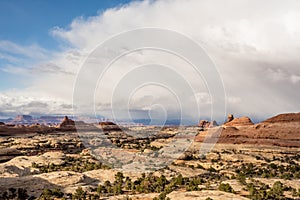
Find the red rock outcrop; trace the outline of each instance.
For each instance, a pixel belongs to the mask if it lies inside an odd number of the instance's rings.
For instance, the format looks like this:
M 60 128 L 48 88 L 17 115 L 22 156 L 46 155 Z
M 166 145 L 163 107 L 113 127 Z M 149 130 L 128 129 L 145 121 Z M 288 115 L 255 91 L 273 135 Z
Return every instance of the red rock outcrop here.
M 61 126 L 71 126 L 69 125 L 74 126 L 75 124 L 75 122 L 71 119 L 69 119 L 66 115 L 60 125 Z
M 58 127 L 60 129 L 58 130 L 69 131 L 74 131 L 76 130 L 75 123 L 72 119 L 69 119 L 66 115 Z
M 276 116 L 270 118 L 262 122 L 263 123 L 281 123 L 296 122 L 300 122 L 300 113 L 288 113 L 284 114 L 280 114 Z
M 14 136 L 27 134 L 46 133 L 54 132 L 55 130 L 55 128 L 42 125 L 18 125 L 6 124 L 0 126 L 0 136 Z
M 211 122 L 210 122 L 207 120 L 200 120 L 199 124 L 198 125 L 199 127 L 206 128 L 211 128 L 219 125 L 217 123 L 215 120 Z
M 224 125 L 227 126 L 245 126 L 254 125 L 254 124 L 249 117 L 244 116 L 244 117 L 239 118 L 235 118 L 231 121 L 225 123 Z
M 108 132 L 114 131 L 118 132 L 122 131 L 120 127 L 116 124 L 112 122 L 100 122 L 99 124 L 101 127 L 103 131 Z
M 254 125 L 253 124 L 250 119 L 246 117 L 235 119 L 223 125 L 221 134 L 218 139 L 218 143 L 241 144 L 247 144 L 268 145 L 273 146 L 296 147 L 300 148 L 300 133 L 299 135 L 300 125 L 299 114 L 293 114 L 283 114 L 273 117 L 258 124 Z M 199 133 L 195 138 L 195 142 L 204 142 L 205 138 L 209 131 L 204 130 Z
M 234 118 L 233 114 L 228 114 L 227 120 L 226 123 L 227 123 L 233 120 Z

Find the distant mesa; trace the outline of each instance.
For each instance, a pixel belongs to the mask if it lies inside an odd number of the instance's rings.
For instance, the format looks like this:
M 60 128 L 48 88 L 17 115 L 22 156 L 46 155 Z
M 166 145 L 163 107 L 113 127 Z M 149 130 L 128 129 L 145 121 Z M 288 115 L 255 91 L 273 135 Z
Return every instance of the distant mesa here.
M 75 125 L 75 121 L 71 119 L 70 119 L 66 116 L 65 116 L 61 123 L 59 125 L 59 129 L 61 129 L 67 131 L 67 130 L 70 131 L 75 131 L 76 129 Z
M 28 124 L 32 123 L 33 117 L 29 115 L 17 115 L 11 122 L 11 123 L 16 124 Z
M 30 115 L 19 115 L 12 119 L 12 118 L 1 120 L 2 121 L 7 124 L 24 125 L 40 124 L 49 125 L 59 125 L 64 118 L 64 116 L 53 116 L 49 115 L 47 116 L 33 117 Z
M 40 116 L 36 121 L 42 124 L 57 124 L 61 123 L 61 121 L 65 118 L 62 116 Z
M 58 132 L 71 131 L 75 131 L 77 130 L 74 121 L 66 116 L 63 119 L 59 125 L 54 124 L 48 125 L 44 123 L 42 124 L 36 122 L 34 118 L 31 122 L 32 123 L 24 123 L 24 119 L 28 119 L 25 121 L 28 122 L 29 117 L 19 115 L 14 119 L 22 120 L 18 123 L 12 124 L 11 122 L 4 124 L 5 123 L 0 123 L 0 136 L 8 136 L 28 134 L 45 133 L 50 133 L 60 131 Z M 76 124 L 79 123 L 77 124 L 81 125 L 85 123 L 79 121 L 79 122 L 76 122 Z
M 100 122 L 99 124 L 104 132 L 108 132 L 115 131 L 117 132 L 122 131 L 120 127 L 116 124 L 112 122 Z
M 300 113 L 288 113 L 284 114 L 280 114 L 276 116 L 270 118 L 262 122 L 263 123 L 281 123 L 296 122 L 300 122 Z
M 31 121 L 33 119 L 32 116 L 28 115 L 17 115 L 14 120 L 15 121 Z
M 245 116 L 238 118 L 233 118 L 233 115 L 231 114 L 227 116 L 229 117 L 228 118 L 226 123 L 223 124 L 226 126 L 245 126 L 254 125 L 254 124 L 249 117 Z
M 65 116 L 60 125 L 61 126 L 75 126 L 75 122 L 71 119 L 68 118 L 68 116 Z
M 217 123 L 215 120 L 211 122 L 210 122 L 207 120 L 200 120 L 199 124 L 198 125 L 199 127 L 206 128 L 211 128 L 219 125 Z

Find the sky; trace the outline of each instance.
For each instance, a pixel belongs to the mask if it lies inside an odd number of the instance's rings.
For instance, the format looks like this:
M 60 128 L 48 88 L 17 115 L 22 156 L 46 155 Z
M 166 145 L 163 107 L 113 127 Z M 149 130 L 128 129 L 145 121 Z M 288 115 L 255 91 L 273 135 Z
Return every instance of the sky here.
M 70 1 L 66 0 L 61 1 L 59 0 L 48 1 L 28 0 L 24 1 L 10 0 L 4 0 L 0 2 L 0 25 L 1 29 L 0 33 L 1 45 L 4 49 L 5 45 L 11 45 L 7 48 L 14 48 L 22 47 L 29 48 L 32 46 L 41 47 L 49 51 L 60 50 L 64 44 L 60 44 L 61 41 L 51 36 L 51 31 L 56 27 L 67 27 L 76 17 L 90 17 L 99 14 L 109 8 L 120 6 L 130 1 L 123 0 L 110 0 L 106 1 L 88 0 L 90 1 L 77 0 L 71 3 Z M 14 76 L 1 70 L 0 78 L 1 82 L 0 89 L 7 89 L 21 87 L 24 83 L 19 81 L 19 77 Z M 0 57 L 0 67 L 9 64 L 9 59 L 4 57 L 5 52 L 1 52 Z M 22 54 L 17 57 L 24 57 Z M 32 60 L 33 64 L 36 61 Z
M 84 77 L 81 88 L 86 89 L 93 80 L 97 86 L 94 90 L 94 103 L 86 99 L 86 105 L 81 105 L 80 114 L 94 114 L 106 116 L 110 118 L 116 117 L 123 118 L 130 116 L 136 118 L 176 119 L 182 117 L 196 123 L 201 118 L 208 119 L 213 116 L 221 123 L 229 112 L 238 117 L 246 115 L 257 121 L 285 112 L 300 112 L 299 92 L 300 84 L 300 2 L 295 0 L 284 1 L 234 0 L 223 1 L 211 0 L 184 0 L 132 1 L 70 1 L 64 0 L 43 1 L 29 0 L 25 1 L 1 0 L 0 7 L 0 118 L 10 117 L 19 114 L 39 115 L 44 114 L 74 114 L 74 108 L 78 109 L 79 104 L 74 106 L 74 92 L 83 68 L 91 55 L 96 55 L 99 63 L 104 62 L 107 57 L 120 53 L 123 49 L 109 48 L 105 55 L 95 53 L 99 46 L 113 37 L 128 31 L 152 27 L 177 33 L 189 39 L 202 48 L 215 66 L 216 72 L 200 77 L 196 76 L 190 65 L 178 58 L 162 51 L 143 49 L 126 55 L 111 65 L 104 75 L 91 79 L 93 72 Z M 216 78 L 215 83 L 223 82 L 217 93 L 222 96 L 224 88 L 225 98 L 214 98 L 210 88 L 214 87 L 213 81 L 207 86 L 208 80 Z M 182 44 L 174 39 L 169 45 L 182 45 L 181 55 L 193 55 L 188 43 Z M 137 43 L 138 39 L 130 36 L 122 48 L 129 49 Z M 217 105 L 212 112 L 213 104 L 221 105 L 226 104 L 225 114 Z M 193 92 L 187 93 L 185 81 L 189 84 Z M 145 34 L 143 40 L 148 41 L 153 35 Z M 153 37 L 152 44 L 162 39 L 158 36 Z M 158 65 L 170 67 L 156 69 Z M 184 116 L 179 112 L 184 108 Z M 155 83 L 149 84 L 152 77 Z M 84 92 L 78 96 L 86 97 Z M 147 85 L 143 81 L 148 80 Z M 194 111 L 198 109 L 200 114 Z

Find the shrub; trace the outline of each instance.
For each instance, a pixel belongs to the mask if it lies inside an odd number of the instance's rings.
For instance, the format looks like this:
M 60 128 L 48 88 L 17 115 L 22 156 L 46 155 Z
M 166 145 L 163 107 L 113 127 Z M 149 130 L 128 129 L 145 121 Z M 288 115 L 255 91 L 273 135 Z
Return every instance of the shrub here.
M 219 190 L 222 191 L 227 192 L 234 193 L 234 191 L 230 184 L 226 183 L 221 183 L 219 186 Z

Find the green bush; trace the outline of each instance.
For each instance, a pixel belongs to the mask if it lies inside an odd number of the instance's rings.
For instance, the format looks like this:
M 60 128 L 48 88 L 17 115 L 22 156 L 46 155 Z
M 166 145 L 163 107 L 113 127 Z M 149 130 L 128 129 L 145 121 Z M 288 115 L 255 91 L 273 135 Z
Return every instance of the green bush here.
M 221 183 L 219 186 L 219 190 L 222 191 L 226 192 L 235 193 L 235 192 L 231 186 L 230 184 L 226 183 Z

